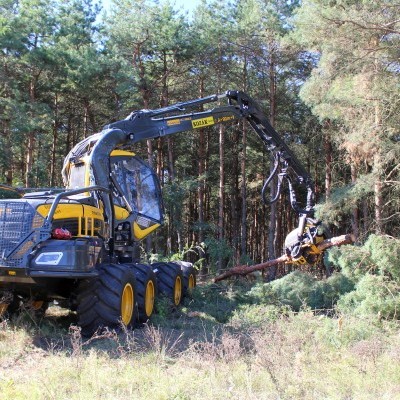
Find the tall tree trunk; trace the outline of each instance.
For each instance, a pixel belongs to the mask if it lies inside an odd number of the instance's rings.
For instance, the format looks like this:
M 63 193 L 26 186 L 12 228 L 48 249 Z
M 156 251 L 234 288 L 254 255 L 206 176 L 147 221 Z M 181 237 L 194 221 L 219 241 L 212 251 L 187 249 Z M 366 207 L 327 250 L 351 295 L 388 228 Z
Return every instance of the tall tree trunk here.
M 246 255 L 247 239 L 247 195 L 246 180 L 247 144 L 247 125 L 244 120 L 242 123 L 242 141 L 241 164 L 241 189 L 240 187 L 241 195 L 241 223 L 240 227 L 241 237 L 241 241 L 240 245 L 242 258 Z M 247 55 L 245 50 L 244 56 L 243 69 L 243 73 L 242 77 L 243 81 L 243 91 L 246 92 L 248 83 L 248 72 Z
M 238 129 L 235 129 L 233 133 L 233 142 L 232 144 L 233 148 L 232 161 L 229 169 L 231 185 L 230 186 L 230 193 L 229 197 L 230 201 L 231 215 L 230 221 L 228 221 L 227 227 L 229 226 L 231 244 L 234 251 L 234 263 L 238 262 L 240 258 L 239 244 L 240 226 L 240 220 L 239 197 L 240 193 L 239 188 L 239 149 L 240 133 Z
M 332 150 L 333 152 L 330 134 L 328 131 L 329 125 L 330 127 L 330 123 L 329 121 L 325 123 L 326 130 L 324 136 L 324 141 L 325 163 L 325 195 L 327 200 L 331 197 L 332 181 Z
M 375 176 L 374 193 L 375 213 L 376 233 L 381 235 L 384 231 L 383 216 L 383 208 L 384 204 L 383 195 L 383 185 L 382 181 L 383 173 L 383 165 L 380 133 L 382 125 L 382 119 L 379 99 L 375 99 L 374 110 L 374 125 L 375 140 L 378 146 L 378 147 L 374 155 L 374 164 L 373 164 Z M 381 70 L 380 60 L 378 55 L 378 51 L 380 44 L 380 38 L 376 34 L 373 39 L 373 48 L 375 49 L 374 74 L 374 80 L 377 80 Z
M 52 152 L 51 156 L 50 177 L 50 185 L 51 187 L 55 186 L 56 174 L 56 156 L 58 136 L 58 127 L 59 123 L 58 118 L 58 96 L 59 95 L 55 94 L 54 103 L 54 112 L 53 131 Z
M 247 199 L 246 176 L 246 156 L 247 148 L 246 150 L 247 142 L 247 126 L 245 121 L 243 121 L 242 130 L 242 144 L 241 167 L 241 220 L 241 253 L 242 257 L 246 255 L 247 251 Z
M 84 107 L 83 124 L 83 130 L 84 138 L 87 138 L 89 135 L 89 122 L 88 107 L 86 103 L 87 102 L 84 102 L 83 107 Z
M 269 89 L 270 111 L 270 122 L 273 127 L 275 127 L 276 108 L 276 80 L 275 61 L 275 57 L 273 49 L 270 54 L 269 67 Z M 276 202 L 271 205 L 270 210 L 270 219 L 268 231 L 268 258 L 272 259 L 276 258 L 276 235 L 277 213 L 277 204 Z M 274 267 L 269 270 L 267 279 L 272 280 L 275 278 L 277 269 Z M 271 195 L 274 199 L 276 192 L 276 178 L 274 178 L 271 183 Z M 271 162 L 270 172 L 272 172 L 273 167 L 273 163 Z M 269 46 L 272 50 L 273 45 Z
M 13 157 L 12 144 L 10 132 L 10 120 L 6 117 L 3 121 L 3 126 L 4 142 L 5 146 L 4 150 L 5 156 L 5 162 L 6 168 L 5 170 L 6 184 L 12 187 L 13 183 L 13 166 L 14 168 L 13 161 L 14 163 Z
M 384 232 L 383 223 L 383 196 L 382 194 L 383 186 L 381 178 L 382 174 L 381 169 L 382 171 L 382 163 L 380 151 L 379 149 L 375 154 L 374 157 L 375 180 L 374 187 L 374 195 L 375 217 L 375 231 L 377 234 L 381 234 Z
M 199 129 L 198 131 L 199 139 L 197 156 L 198 160 L 197 164 L 198 170 L 197 207 L 198 207 L 198 233 L 199 253 L 199 258 L 202 259 L 205 257 L 202 246 L 204 242 L 205 203 L 205 190 L 206 182 L 205 178 L 206 166 L 206 138 L 204 129 Z M 199 84 L 199 94 L 200 98 L 204 97 L 204 78 L 201 76 Z M 206 275 L 207 271 L 206 266 L 203 263 L 204 267 L 201 273 Z
M 224 217 L 225 195 L 224 189 L 225 181 L 224 156 L 225 154 L 225 126 L 220 124 L 219 131 L 219 160 L 220 164 L 219 173 L 219 201 L 218 224 L 218 238 L 221 247 L 224 239 Z M 220 251 L 219 254 L 218 267 L 218 271 L 221 271 L 224 267 L 224 261 L 222 251 Z
M 26 155 L 25 176 L 25 187 L 29 187 L 33 186 L 32 179 L 31 175 L 34 161 L 35 139 L 35 132 L 31 130 L 28 134 L 28 139 Z M 33 120 L 34 116 L 35 98 L 35 80 L 33 77 L 30 82 L 29 92 L 31 112 L 29 117 Z
M 93 133 L 97 131 L 97 128 L 95 118 L 91 108 L 90 101 L 90 100 L 86 98 L 83 100 L 84 108 L 84 136 L 86 137 Z M 89 124 L 90 122 L 91 130 L 89 130 L 89 129 Z
M 355 206 L 352 211 L 352 216 L 351 220 L 352 232 L 357 241 L 358 240 L 359 234 L 359 210 L 357 206 Z M 357 169 L 353 162 L 351 165 L 351 178 L 352 184 L 355 184 L 357 180 Z

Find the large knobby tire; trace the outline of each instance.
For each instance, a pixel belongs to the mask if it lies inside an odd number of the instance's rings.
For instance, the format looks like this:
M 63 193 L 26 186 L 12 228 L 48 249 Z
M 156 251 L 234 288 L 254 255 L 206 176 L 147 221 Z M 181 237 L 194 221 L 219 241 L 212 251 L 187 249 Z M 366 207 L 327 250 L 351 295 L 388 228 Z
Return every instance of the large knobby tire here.
M 136 319 L 136 284 L 135 273 L 132 265 L 126 264 L 111 264 L 99 266 L 98 270 L 99 274 L 96 278 L 84 280 L 79 284 L 77 315 L 78 313 L 78 323 L 81 327 L 83 336 L 90 336 L 99 329 L 107 327 L 112 328 L 118 328 L 122 324 L 128 327 L 132 327 Z
M 178 306 L 181 302 L 183 297 L 183 277 L 181 269 L 177 264 L 171 263 L 158 262 L 152 264 L 153 271 L 156 273 L 158 288 L 160 293 L 170 300 L 174 306 Z
M 176 261 L 172 263 L 179 265 L 178 266 L 181 268 L 183 276 L 183 295 L 184 297 L 189 295 L 190 296 L 193 290 L 196 286 L 196 269 L 194 268 L 192 263 L 183 261 Z
M 150 265 L 142 264 L 135 264 L 134 268 L 137 286 L 137 298 L 138 318 L 140 322 L 146 322 L 150 318 L 154 311 L 155 299 L 157 292 L 157 284 L 156 275 Z

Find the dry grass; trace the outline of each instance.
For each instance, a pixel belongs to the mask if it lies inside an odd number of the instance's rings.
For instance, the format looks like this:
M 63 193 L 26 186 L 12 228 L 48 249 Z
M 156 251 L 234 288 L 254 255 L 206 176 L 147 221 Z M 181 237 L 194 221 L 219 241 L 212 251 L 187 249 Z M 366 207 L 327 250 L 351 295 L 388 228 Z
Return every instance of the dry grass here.
M 154 400 L 239 399 L 400 399 L 400 329 L 395 323 L 375 325 L 370 322 L 347 317 L 338 320 L 305 312 L 286 314 L 251 329 L 247 322 L 242 328 L 236 324 L 216 324 L 212 327 L 204 322 L 203 313 L 188 317 L 183 314 L 175 317 L 182 328 L 176 329 L 173 324 L 157 325 L 148 324 L 134 331 L 100 332 L 90 339 L 83 339 L 71 316 L 63 314 L 50 315 L 41 321 L 32 322 L 32 316 L 22 316 L 16 321 L 3 321 L 0 325 L 0 400 L 19 399 L 39 400 L 46 399 L 150 399 Z M 254 312 L 250 307 L 247 312 Z

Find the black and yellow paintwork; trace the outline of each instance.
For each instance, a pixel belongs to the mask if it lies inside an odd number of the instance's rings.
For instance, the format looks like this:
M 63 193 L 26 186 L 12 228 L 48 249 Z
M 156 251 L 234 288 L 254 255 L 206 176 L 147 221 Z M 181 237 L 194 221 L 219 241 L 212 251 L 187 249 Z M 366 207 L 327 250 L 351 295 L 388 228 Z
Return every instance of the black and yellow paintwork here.
M 68 222 L 69 226 L 74 219 L 76 227 L 72 232 L 74 236 L 95 236 L 103 232 L 104 224 L 104 219 L 103 210 L 83 203 L 85 198 L 87 198 L 91 195 L 87 192 L 75 198 L 83 204 L 60 204 L 57 208 L 54 218 L 56 223 Z M 133 240 L 138 241 L 142 240 L 160 227 L 160 223 L 152 223 L 151 226 L 145 227 L 141 226 L 136 220 L 132 220 L 130 212 L 124 207 L 114 204 L 114 208 L 115 226 L 124 222 L 129 222 L 131 225 L 131 231 L 133 235 Z M 74 162 L 70 162 L 64 168 L 65 172 L 69 178 L 67 185 L 67 189 L 76 189 L 77 187 L 72 185 L 74 181 L 73 176 L 76 168 L 84 168 L 84 174 L 81 174 L 81 182 L 77 182 L 84 187 L 88 187 L 92 184 L 90 174 L 91 174 L 89 160 L 89 156 L 85 156 Z M 126 158 L 135 157 L 135 153 L 124 150 L 115 150 L 111 152 L 110 158 L 111 164 L 114 158 Z M 49 204 L 38 207 L 38 211 L 42 216 L 46 216 L 50 208 Z
M 65 228 L 69 230 L 73 236 L 80 237 L 84 237 L 88 236 L 95 237 L 104 236 L 104 216 L 102 212 L 99 208 L 85 204 L 69 203 L 63 203 L 58 205 L 53 220 L 53 226 Z M 43 204 L 38 206 L 36 210 L 41 216 L 46 217 L 50 211 L 51 204 Z

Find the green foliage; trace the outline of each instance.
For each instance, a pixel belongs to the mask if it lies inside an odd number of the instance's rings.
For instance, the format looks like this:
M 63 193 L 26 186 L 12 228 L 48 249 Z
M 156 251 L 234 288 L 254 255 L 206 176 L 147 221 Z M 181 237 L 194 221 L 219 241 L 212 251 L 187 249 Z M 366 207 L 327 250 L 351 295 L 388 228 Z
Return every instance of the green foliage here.
M 175 308 L 171 301 L 168 297 L 164 296 L 158 296 L 156 299 L 155 306 L 156 314 L 151 318 L 155 318 L 155 322 L 157 322 L 157 320 L 167 319 L 171 319 L 174 312 Z
M 346 276 L 355 281 L 358 281 L 368 273 L 384 276 L 400 284 L 399 262 L 400 248 L 400 240 L 394 238 L 389 236 L 375 235 L 370 235 L 366 242 L 363 246 L 343 246 L 339 248 L 332 248 L 326 254 L 325 258 L 327 263 L 334 267 L 338 267 Z
M 338 309 L 342 312 L 365 316 L 371 315 L 377 318 L 399 318 L 400 294 L 400 279 L 399 268 L 400 240 L 387 236 L 371 235 L 363 246 L 344 246 L 340 248 L 331 249 L 327 254 L 327 261 L 340 268 L 343 274 L 355 283 L 355 290 L 340 298 L 338 302 Z
M 298 311 L 305 307 L 309 307 L 313 309 L 333 308 L 340 296 L 353 290 L 354 286 L 353 282 L 343 274 L 337 273 L 324 280 L 320 280 L 308 274 L 299 271 L 295 271 L 287 275 L 270 283 L 258 284 L 248 293 L 253 302 L 268 304 L 284 305 L 288 306 L 292 309 Z
M 208 320 L 212 319 L 214 321 L 220 323 L 224 323 L 228 322 L 232 315 L 232 314 L 237 308 L 239 304 L 244 304 L 248 301 L 246 294 L 246 287 L 240 285 L 232 286 L 223 286 L 212 284 L 207 284 L 205 285 L 197 286 L 193 292 L 192 296 L 192 300 L 190 304 L 190 309 L 195 309 L 204 314 Z
M 226 261 L 232 260 L 233 255 L 234 251 L 226 239 L 219 240 L 213 236 L 209 236 L 204 240 L 205 245 L 205 249 L 209 259 L 210 268 L 212 272 L 216 272 L 220 260 L 222 260 L 222 264 L 226 266 Z
M 372 262 L 374 263 L 379 274 L 388 278 L 400 285 L 400 240 L 389 236 L 375 235 L 370 235 L 364 247 L 370 253 Z
M 356 282 L 364 276 L 367 272 L 376 268 L 375 264 L 372 262 L 370 253 L 362 246 L 352 245 L 348 245 L 337 248 L 333 248 L 326 252 L 324 257 L 326 265 L 327 265 L 331 268 L 335 268 L 339 270 L 350 279 Z
M 268 323 L 276 321 L 284 315 L 290 314 L 290 309 L 286 306 L 277 306 L 270 304 L 242 304 L 235 309 L 229 322 L 232 327 L 236 329 L 255 329 L 260 328 Z
M 372 174 L 359 176 L 356 183 L 335 187 L 332 192 L 330 197 L 323 202 L 317 205 L 316 210 L 316 216 L 328 224 L 333 224 L 339 227 L 343 226 L 349 215 L 354 208 L 356 208 L 360 201 L 371 195 L 373 191 L 375 176 Z
M 400 319 L 400 285 L 384 276 L 374 275 L 368 273 L 357 282 L 355 290 L 340 298 L 338 305 L 338 310 L 345 314 L 352 314 L 364 317 L 369 317 L 374 316 L 378 321 L 382 318 L 389 319 Z

